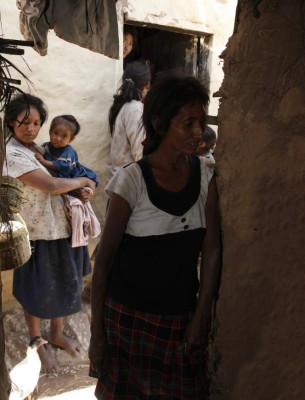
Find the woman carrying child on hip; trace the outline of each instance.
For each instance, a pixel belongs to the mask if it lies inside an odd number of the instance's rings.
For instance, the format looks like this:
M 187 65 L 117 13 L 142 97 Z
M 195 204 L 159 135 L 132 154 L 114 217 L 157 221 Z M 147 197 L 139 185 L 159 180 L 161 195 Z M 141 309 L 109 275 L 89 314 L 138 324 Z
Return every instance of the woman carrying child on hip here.
M 56 176 L 64 178 L 86 177 L 94 181 L 98 185 L 98 181 L 96 173 L 79 162 L 77 153 L 69 143 L 73 141 L 80 130 L 80 125 L 74 116 L 70 115 L 61 115 L 54 118 L 51 123 L 49 132 L 50 136 L 50 141 L 43 144 L 45 151 L 43 155 L 39 153 L 35 155 L 40 163 L 50 170 L 55 172 Z M 77 198 L 77 194 L 72 191 L 66 197 L 65 203 L 68 209 L 68 212 L 71 218 L 72 227 L 71 246 L 76 247 L 88 245 L 88 240 L 89 236 L 95 238 L 101 233 L 100 225 L 89 202 L 83 202 Z M 90 193 L 93 191 L 88 187 L 83 188 Z
M 87 246 L 71 248 L 70 243 L 71 229 L 61 194 L 80 189 L 84 201 L 92 196 L 81 189 L 88 185 L 93 191 L 96 186 L 95 182 L 87 177 L 63 178 L 54 178 L 46 168 L 34 157 L 43 150 L 35 142 L 41 127 L 45 123 L 48 114 L 46 106 L 41 99 L 30 94 L 21 94 L 13 97 L 5 109 L 4 126 L 10 133 L 6 148 L 6 162 L 3 168 L 3 174 L 20 180 L 24 188 L 24 196 L 28 201 L 21 204 L 20 213 L 27 226 L 33 251 L 29 261 L 20 267 L 14 270 L 13 293 L 15 297 L 23 307 L 26 320 L 31 338 L 42 335 L 41 326 L 41 319 L 50 319 L 50 333 L 48 337 L 49 343 L 64 349 L 73 356 L 79 354 L 80 347 L 77 342 L 64 334 L 64 317 L 81 311 L 81 295 L 82 277 L 91 272 L 91 268 Z M 44 372 L 53 373 L 58 370 L 57 360 L 48 353 L 43 345 L 38 350 Z

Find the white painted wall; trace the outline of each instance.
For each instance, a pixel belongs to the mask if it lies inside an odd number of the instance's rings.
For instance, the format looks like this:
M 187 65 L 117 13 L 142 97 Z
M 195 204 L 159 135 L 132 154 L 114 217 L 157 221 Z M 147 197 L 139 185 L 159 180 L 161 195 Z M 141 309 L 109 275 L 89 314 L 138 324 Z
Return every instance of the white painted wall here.
M 222 63 L 219 56 L 225 48 L 227 42 L 233 31 L 237 0 L 121 0 L 122 8 L 126 20 L 145 23 L 148 25 L 155 25 L 166 26 L 178 31 L 183 30 L 195 34 L 206 33 L 213 34 L 212 44 L 210 50 L 210 57 L 208 61 L 210 68 L 210 84 L 211 98 L 209 110 L 209 115 L 217 115 L 219 103 L 217 98 L 211 97 L 219 88 L 223 79 Z
M 118 61 L 66 42 L 55 35 L 54 31 L 50 31 L 48 35 L 48 56 L 41 56 L 31 48 L 25 47 L 24 62 L 20 56 L 14 56 L 2 55 L 15 63 L 27 76 L 34 83 L 34 87 L 28 87 L 24 80 L 21 87 L 24 91 L 28 91 L 42 98 L 48 106 L 49 112 L 49 118 L 47 122 L 42 128 L 37 140 L 38 144 L 48 140 L 48 128 L 53 117 L 63 113 L 72 114 L 78 119 L 82 129 L 73 144 L 78 152 L 80 161 L 98 173 L 101 183 L 92 204 L 100 220 L 104 214 L 104 209 L 106 197 L 103 193 L 105 170 L 110 137 L 108 132 L 107 119 L 108 110 L 122 72 L 122 62 Z M 2 29 L 2 38 L 24 40 L 19 30 L 19 13 L 14 0 L 0 0 L 0 6 Z M 19 78 L 18 73 L 12 72 L 12 77 Z
M 37 141 L 40 143 L 48 140 L 48 132 L 49 124 L 54 116 L 63 113 L 74 114 L 81 124 L 81 132 L 72 144 L 79 153 L 80 161 L 97 172 L 102 182 L 92 203 L 101 222 L 107 198 L 103 192 L 105 172 L 110 137 L 108 132 L 107 119 L 108 110 L 122 73 L 122 60 L 113 60 L 104 56 L 64 41 L 50 31 L 48 37 L 49 46 L 47 56 L 40 56 L 31 48 L 25 48 L 24 62 L 20 56 L 5 56 L 14 62 L 31 80 L 35 86 L 29 88 L 23 80 L 21 88 L 26 91 L 30 91 L 43 99 L 48 106 L 50 115 L 47 123 L 42 129 Z M 225 47 L 228 39 L 232 33 L 236 4 L 236 0 L 119 0 L 117 4 L 120 38 L 122 35 L 123 17 L 127 20 L 162 26 L 169 26 L 179 30 L 184 29 L 189 32 L 213 33 L 213 39 L 209 61 L 211 80 L 210 86 L 211 94 L 210 115 L 217 115 L 218 105 L 218 99 L 211 96 L 217 91 L 223 79 L 222 66 L 218 57 Z M 23 39 L 19 29 L 19 11 L 14 0 L 0 0 L 1 23 L 2 37 L 9 39 Z M 13 77 L 18 79 L 18 75 L 13 72 Z

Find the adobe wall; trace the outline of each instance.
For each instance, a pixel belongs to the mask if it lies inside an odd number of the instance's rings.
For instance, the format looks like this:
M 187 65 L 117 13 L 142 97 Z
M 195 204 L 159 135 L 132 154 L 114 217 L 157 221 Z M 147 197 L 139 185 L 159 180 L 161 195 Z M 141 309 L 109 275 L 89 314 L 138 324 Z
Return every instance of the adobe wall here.
M 219 127 L 219 140 L 216 153 L 219 170 L 218 182 L 220 193 L 223 224 L 224 252 L 222 281 L 217 309 L 220 325 L 215 343 L 222 356 L 217 379 L 223 390 L 221 395 L 213 396 L 213 400 L 304 400 L 305 356 L 305 317 L 304 308 L 305 248 L 304 244 L 305 222 L 305 169 L 304 165 L 305 133 L 305 91 L 304 80 L 305 74 L 304 29 L 305 9 L 303 0 L 275 0 L 258 2 L 259 18 L 254 18 L 252 1 L 241 0 L 238 30 L 231 38 L 223 54 L 225 78 L 220 90 Z

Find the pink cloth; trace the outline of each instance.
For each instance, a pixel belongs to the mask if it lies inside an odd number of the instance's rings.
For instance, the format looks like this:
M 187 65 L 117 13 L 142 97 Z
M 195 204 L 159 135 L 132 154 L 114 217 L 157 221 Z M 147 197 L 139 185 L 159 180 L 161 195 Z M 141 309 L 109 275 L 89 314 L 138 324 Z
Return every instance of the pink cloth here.
M 80 199 L 69 195 L 65 195 L 68 212 L 69 216 L 71 220 L 72 233 L 71 238 L 71 247 L 87 246 L 89 237 L 95 238 L 101 233 L 101 229 L 100 224 L 91 206 L 90 202 L 83 203 Z M 90 188 L 86 188 L 86 190 L 91 190 Z

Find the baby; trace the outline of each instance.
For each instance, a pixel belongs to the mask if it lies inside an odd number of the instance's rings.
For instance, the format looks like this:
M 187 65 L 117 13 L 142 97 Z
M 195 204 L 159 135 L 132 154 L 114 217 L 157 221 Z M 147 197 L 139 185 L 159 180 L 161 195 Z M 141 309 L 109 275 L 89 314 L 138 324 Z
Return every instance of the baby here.
M 43 155 L 35 154 L 38 161 L 48 169 L 56 173 L 56 176 L 64 178 L 86 177 L 94 181 L 98 186 L 98 181 L 96 173 L 79 162 L 77 153 L 69 143 L 73 141 L 80 130 L 80 125 L 74 116 L 70 115 L 61 115 L 56 117 L 52 120 L 49 132 L 50 136 L 50 141 L 43 144 L 45 151 Z M 76 197 L 75 191 L 66 196 L 66 203 L 72 224 L 72 234 L 71 243 L 72 247 L 84 246 L 88 244 L 88 236 L 96 237 L 101 233 L 100 225 L 89 202 L 84 203 Z M 88 193 L 92 193 L 91 188 L 84 188 Z

